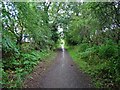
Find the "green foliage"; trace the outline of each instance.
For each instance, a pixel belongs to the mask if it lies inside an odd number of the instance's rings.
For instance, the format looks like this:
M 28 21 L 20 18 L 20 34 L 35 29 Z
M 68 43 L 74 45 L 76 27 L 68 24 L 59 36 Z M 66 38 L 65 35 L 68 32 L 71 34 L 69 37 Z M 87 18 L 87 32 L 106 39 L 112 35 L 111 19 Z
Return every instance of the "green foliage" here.
M 39 3 L 21 2 L 8 2 L 4 1 L 3 3 L 2 1 L 2 13 L 0 16 L 2 16 L 2 45 L 3 65 L 2 69 L 3 77 L 3 81 L 2 83 L 3 87 L 11 88 L 15 88 L 23 86 L 21 84 L 25 76 L 33 70 L 36 65 L 46 57 L 49 55 L 49 50 L 53 48 L 58 38 L 51 38 L 54 36 L 58 37 L 56 31 L 54 34 L 53 30 L 57 30 L 55 27 L 51 28 L 51 25 L 52 27 L 54 23 L 49 24 L 49 18 L 48 13 L 49 5 L 44 3 L 44 2 Z M 36 6 L 40 6 L 40 8 L 39 8 Z M 27 38 L 27 42 L 26 40 Z
M 5 56 L 9 57 L 10 56 L 16 56 L 14 55 L 19 54 L 19 50 L 14 42 L 14 41 L 9 38 L 3 38 L 2 41 L 2 46 L 3 54 L 3 58 L 7 57 Z M 10 55 L 8 56 L 6 55 Z
M 79 46 L 81 47 L 77 47 L 80 49 L 77 49 L 81 52 L 83 52 L 89 47 L 87 43 L 84 43 Z
M 111 45 L 101 45 L 99 48 L 99 57 L 102 58 L 106 58 L 104 59 L 110 58 L 114 56 L 115 56 L 116 52 L 115 54 L 116 51 L 115 46 Z
M 84 71 L 88 73 L 93 77 L 95 78 L 96 85 L 97 85 L 100 87 L 119 87 L 120 84 L 119 79 L 120 81 L 119 75 L 120 77 L 120 69 L 119 47 L 120 43 L 119 42 L 119 33 L 118 29 L 120 29 L 119 20 L 119 8 L 119 2 L 98 2 L 95 3 L 91 2 L 87 2 L 89 3 L 84 3 L 76 5 L 76 9 L 75 7 L 73 11 L 74 12 L 71 16 L 71 18 L 67 26 L 68 27 L 65 34 L 65 39 L 68 46 L 72 46 L 69 50 L 71 54 L 71 55 L 75 60 L 75 61 Z M 76 10 L 80 12 L 76 13 Z M 96 78 L 97 80 L 99 82 L 96 82 Z
M 75 46 L 77 46 L 73 49 L 72 55 L 76 60 L 77 63 L 80 64 L 81 68 L 93 76 L 98 78 L 98 80 L 102 82 L 104 86 L 111 87 L 118 87 L 120 84 L 120 67 L 119 50 L 118 52 L 120 42 L 119 39 L 119 30 L 120 26 L 119 15 L 119 2 L 108 2 L 104 3 L 102 2 L 98 3 L 98 2 L 94 3 L 90 2 L 81 3 L 77 3 L 69 2 L 71 3 L 57 2 L 49 2 L 51 3 L 43 2 L 38 3 L 24 2 L 7 2 L 3 1 L 2 4 L 2 14 L 0 15 L 2 18 L 2 45 L 3 65 L 2 69 L 3 77 L 3 87 L 9 87 L 14 88 L 19 86 L 22 81 L 24 76 L 28 73 L 31 72 L 35 65 L 46 56 L 48 55 L 47 51 L 54 49 L 59 41 L 59 37 L 62 33 L 58 34 L 58 27 L 63 28 L 64 37 L 60 38 L 64 38 L 67 45 Z M 96 83 L 100 86 L 102 84 Z M 28 41 L 24 40 L 28 39 Z
M 71 48 L 68 49 L 71 55 L 75 61 L 79 66 L 79 67 L 87 73 L 89 73 L 93 78 L 96 86 L 99 87 L 119 87 L 120 81 L 120 77 L 119 79 L 120 73 L 119 74 L 120 70 L 120 62 L 118 54 L 118 46 L 113 44 L 112 45 L 108 44 L 99 46 L 88 47 L 83 51 L 80 50 L 84 47 L 84 43 L 83 45 L 80 45 L 76 47 L 74 47 L 74 50 Z
M 51 55 L 50 52 L 43 50 L 45 51 L 39 52 L 41 51 L 34 51 L 30 53 L 22 53 L 19 60 L 12 58 L 11 58 L 12 60 L 9 59 L 10 62 L 8 63 L 7 59 L 6 61 L 3 61 L 3 66 L 4 64 L 2 71 L 2 79 L 3 77 L 2 86 L 4 87 L 11 88 L 22 87 L 22 83 L 26 75 L 32 72 L 34 68 L 40 61 L 44 60 L 44 58 L 45 58 L 50 55 Z

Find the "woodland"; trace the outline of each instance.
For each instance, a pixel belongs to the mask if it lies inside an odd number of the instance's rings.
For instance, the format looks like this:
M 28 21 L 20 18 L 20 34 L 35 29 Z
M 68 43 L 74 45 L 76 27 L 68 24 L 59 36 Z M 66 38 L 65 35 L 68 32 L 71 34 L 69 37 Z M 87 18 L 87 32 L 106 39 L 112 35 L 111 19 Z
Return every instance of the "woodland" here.
M 26 75 L 30 74 L 38 63 L 44 59 L 53 55 L 59 46 L 61 39 L 65 41 L 65 49 L 69 52 L 71 56 L 81 69 L 92 77 L 96 87 L 104 87 L 111 88 L 120 87 L 120 58 L 119 53 L 120 47 L 120 2 L 116 0 L 115 2 L 57 2 L 5 2 L 0 2 L 0 6 L 1 10 L 0 15 L 2 23 L 1 26 L 0 33 L 2 33 L 2 39 L 0 39 L 1 47 L 0 51 L 2 52 L 1 65 L 2 80 L 0 82 L 3 88 L 16 88 L 20 87 L 21 88 Z M 64 30 L 62 32 L 58 32 L 58 26 Z

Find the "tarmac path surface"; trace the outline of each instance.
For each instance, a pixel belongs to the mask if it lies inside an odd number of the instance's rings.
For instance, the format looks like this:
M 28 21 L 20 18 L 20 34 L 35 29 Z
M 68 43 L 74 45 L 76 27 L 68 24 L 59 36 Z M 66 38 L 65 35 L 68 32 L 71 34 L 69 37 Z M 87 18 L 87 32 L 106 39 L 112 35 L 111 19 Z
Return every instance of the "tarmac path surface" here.
M 58 49 L 57 54 L 55 59 L 47 70 L 42 75 L 38 74 L 37 77 L 34 74 L 32 80 L 27 80 L 27 81 L 26 85 L 28 83 L 27 87 L 32 88 L 32 87 L 35 88 L 92 88 L 93 86 L 91 82 L 91 80 L 89 76 L 84 73 L 79 69 L 75 66 L 77 65 L 75 64 L 67 51 L 63 49 Z M 35 76 L 36 78 L 34 78 Z M 37 80 L 34 80 L 35 79 Z

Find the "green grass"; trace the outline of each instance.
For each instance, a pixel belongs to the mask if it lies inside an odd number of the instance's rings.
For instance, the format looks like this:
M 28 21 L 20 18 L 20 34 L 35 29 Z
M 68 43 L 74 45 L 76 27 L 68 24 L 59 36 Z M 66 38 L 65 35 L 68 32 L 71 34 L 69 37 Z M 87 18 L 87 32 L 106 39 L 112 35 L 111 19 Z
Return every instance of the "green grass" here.
M 68 50 L 70 54 L 75 62 L 82 70 L 87 70 L 85 69 L 89 67 L 87 63 L 81 59 L 79 59 L 79 55 L 77 53 L 76 54 L 74 50 Z
M 93 78 L 94 85 L 98 88 L 99 87 L 108 87 L 106 88 L 113 87 L 119 87 L 120 83 L 120 79 L 119 74 L 120 76 L 119 69 L 120 71 L 119 66 L 119 58 L 117 52 L 117 48 L 115 46 L 111 45 L 110 45 L 103 47 L 105 45 L 101 46 L 95 46 L 89 47 L 91 46 L 84 44 L 80 44 L 82 45 L 76 46 L 67 47 L 67 49 L 73 59 L 73 61 L 77 64 L 79 68 L 88 74 Z
M 92 77 L 92 79 L 94 86 L 98 88 L 102 86 L 102 83 L 98 80 L 96 80 L 95 73 L 97 73 L 96 70 L 99 65 L 88 65 L 90 64 L 83 59 L 81 59 L 81 57 L 79 53 L 78 52 L 78 47 L 67 47 L 69 53 L 73 59 L 73 60 L 80 69 L 81 70 L 86 73 Z

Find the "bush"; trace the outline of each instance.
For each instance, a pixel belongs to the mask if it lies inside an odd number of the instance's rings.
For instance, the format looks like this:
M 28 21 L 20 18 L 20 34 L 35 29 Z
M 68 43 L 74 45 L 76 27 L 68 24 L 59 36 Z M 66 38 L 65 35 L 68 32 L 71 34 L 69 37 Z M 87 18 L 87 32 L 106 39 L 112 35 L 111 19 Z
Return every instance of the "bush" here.
M 44 59 L 44 58 L 50 54 L 48 54 L 49 52 L 45 50 L 42 51 L 34 51 L 27 53 L 21 52 L 21 54 L 19 58 L 13 57 L 12 57 L 7 60 L 4 59 L 3 62 L 3 66 L 1 72 L 2 70 L 2 74 L 3 78 L 2 76 L 3 79 L 2 80 L 4 81 L 0 82 L 1 83 L 3 87 L 8 88 L 14 88 L 19 87 L 19 89 L 22 85 L 22 81 L 23 81 L 25 76 L 33 70 L 35 66 L 39 63 L 39 61 Z
M 81 58 L 88 59 L 90 59 L 91 56 L 95 55 L 97 51 L 96 47 L 88 47 L 90 48 L 86 48 L 85 50 L 82 50 L 84 51 L 80 53 Z M 87 61 L 88 61 L 88 60 L 87 59 Z
M 8 58 L 13 56 L 13 57 L 20 54 L 19 51 L 19 50 L 16 44 L 13 40 L 10 39 L 10 37 L 6 38 L 3 38 L 2 43 L 2 54 L 3 58 Z
M 120 62 L 119 51 L 120 47 L 117 46 L 119 45 L 115 45 L 109 42 L 109 44 L 107 43 L 108 44 L 103 44 L 100 46 L 93 45 L 92 47 L 88 47 L 90 46 L 86 44 L 81 44 L 80 46 L 74 47 L 76 48 L 69 51 L 73 53 L 70 53 L 71 55 L 75 60 L 75 63 L 76 61 L 78 65 L 79 63 L 80 68 L 84 70 L 84 71 L 88 73 L 93 77 L 94 77 L 95 81 L 95 85 L 98 85 L 100 87 L 119 87 L 120 83 Z
M 101 59 L 105 58 L 106 59 L 110 58 L 114 56 L 115 56 L 116 52 L 116 50 L 115 46 L 111 45 L 102 45 L 99 47 L 99 51 L 98 54 Z
M 88 43 L 83 43 L 85 44 L 81 44 L 78 46 L 78 50 L 79 52 L 83 52 L 89 47 Z

